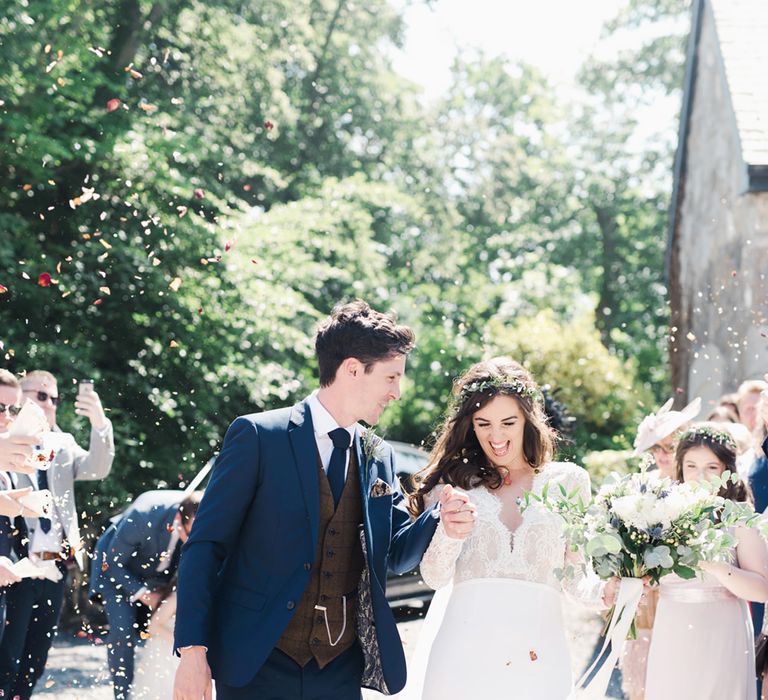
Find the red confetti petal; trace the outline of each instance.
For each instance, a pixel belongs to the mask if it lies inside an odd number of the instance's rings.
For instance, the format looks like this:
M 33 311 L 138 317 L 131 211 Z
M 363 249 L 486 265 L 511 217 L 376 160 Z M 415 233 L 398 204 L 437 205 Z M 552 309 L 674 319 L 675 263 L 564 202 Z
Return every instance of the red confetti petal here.
M 264 122 L 264 128 L 269 131 L 271 131 L 274 127 L 274 123 L 268 120 Z
M 229 252 L 230 250 L 234 248 L 236 241 L 232 240 L 228 240 L 225 245 L 225 252 Z
M 100 299 L 96 299 L 93 303 L 93 305 L 101 305 L 103 300 L 99 298 Z
M 3 285 L 0 284 L 0 294 L 3 294 L 8 292 L 8 288 Z
M 42 287 L 47 287 L 51 286 L 52 278 L 50 274 L 46 272 L 39 274 L 38 281 L 38 285 Z
M 199 188 L 194 190 L 194 195 L 196 199 L 202 199 L 204 196 L 204 191 Z
M 251 189 L 251 185 L 249 184 L 245 184 L 244 186 L 243 184 L 243 189 L 245 192 L 249 192 Z
M 120 100 L 116 98 L 113 98 L 107 101 L 106 106 L 107 113 L 111 113 L 119 108 L 121 104 Z

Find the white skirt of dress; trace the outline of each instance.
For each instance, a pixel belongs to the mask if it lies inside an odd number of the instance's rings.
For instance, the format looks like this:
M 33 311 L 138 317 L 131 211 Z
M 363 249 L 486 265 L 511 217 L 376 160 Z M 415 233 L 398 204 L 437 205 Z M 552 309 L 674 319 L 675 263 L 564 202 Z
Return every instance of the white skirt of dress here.
M 485 700 L 566 700 L 572 688 L 571 663 L 562 615 L 561 594 L 546 585 L 504 578 L 484 578 L 466 581 L 455 585 L 450 594 L 440 626 L 427 657 L 422 696 L 422 700 L 472 700 L 478 698 Z

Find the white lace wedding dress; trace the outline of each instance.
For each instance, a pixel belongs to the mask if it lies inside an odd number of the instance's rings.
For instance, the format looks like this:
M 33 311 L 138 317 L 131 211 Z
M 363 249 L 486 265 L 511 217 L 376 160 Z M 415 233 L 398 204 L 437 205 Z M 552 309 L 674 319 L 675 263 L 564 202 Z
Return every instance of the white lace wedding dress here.
M 580 572 L 578 556 L 567 551 L 561 518 L 537 502 L 525 509 L 520 526 L 512 533 L 500 519 L 502 504 L 493 491 L 481 486 L 468 492 L 477 509 L 478 523 L 469 537 L 462 541 L 449 538 L 440 524 L 422 560 L 421 573 L 426 583 L 439 591 L 430 609 L 410 672 L 408 685 L 400 697 L 428 700 L 565 700 L 572 690 L 571 665 L 561 610 L 561 592 L 565 591 L 593 607 L 601 608 L 602 585 L 596 576 L 579 574 L 562 582 L 556 572 L 572 564 Z M 587 502 L 591 497 L 589 475 L 582 469 L 571 463 L 548 463 L 534 479 L 531 491 L 539 495 L 546 484 L 553 495 L 561 483 L 569 493 L 576 488 Z

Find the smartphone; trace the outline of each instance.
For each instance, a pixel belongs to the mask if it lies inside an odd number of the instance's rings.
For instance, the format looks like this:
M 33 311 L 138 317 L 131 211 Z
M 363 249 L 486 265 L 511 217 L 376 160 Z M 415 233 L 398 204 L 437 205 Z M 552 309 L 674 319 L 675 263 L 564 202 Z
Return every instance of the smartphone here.
M 84 379 L 80 380 L 78 388 L 78 395 L 83 395 L 93 393 L 93 385 L 94 383 L 92 379 Z

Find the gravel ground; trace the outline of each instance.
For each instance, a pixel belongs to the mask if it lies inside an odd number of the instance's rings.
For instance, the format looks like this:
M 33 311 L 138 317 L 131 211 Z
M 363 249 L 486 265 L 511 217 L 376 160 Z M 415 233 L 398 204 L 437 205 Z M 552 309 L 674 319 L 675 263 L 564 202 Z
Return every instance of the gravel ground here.
M 106 665 L 106 651 L 103 645 L 96 644 L 86 639 L 68 638 L 61 637 L 56 640 L 50 654 L 46 672 L 38 685 L 35 695 L 67 700 L 111 700 L 112 696 L 109 674 Z M 592 657 L 601 626 L 601 620 L 593 614 L 573 605 L 565 611 L 572 652 L 574 675 L 578 677 Z M 407 657 L 415 647 L 422 620 L 404 619 L 398 623 Z M 618 679 L 614 678 L 607 698 L 623 698 L 618 690 Z M 374 693 L 366 694 L 366 700 L 384 697 Z

